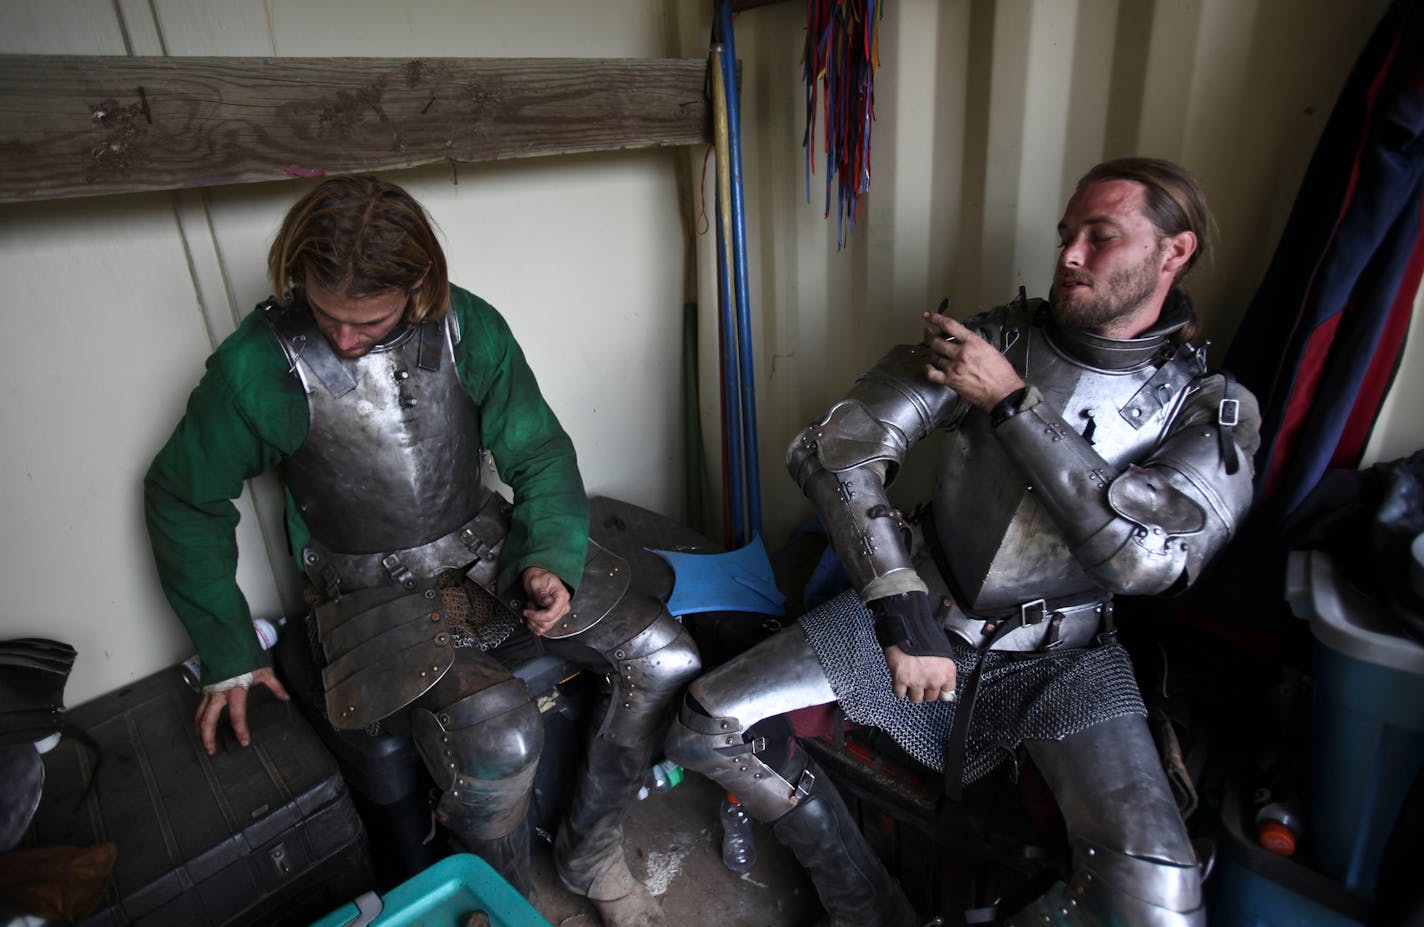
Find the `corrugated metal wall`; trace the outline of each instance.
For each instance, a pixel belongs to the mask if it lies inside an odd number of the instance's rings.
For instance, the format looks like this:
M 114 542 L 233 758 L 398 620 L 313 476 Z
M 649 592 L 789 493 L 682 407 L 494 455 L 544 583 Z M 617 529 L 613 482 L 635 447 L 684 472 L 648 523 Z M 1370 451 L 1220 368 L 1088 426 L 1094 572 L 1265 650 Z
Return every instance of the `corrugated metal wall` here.
M 803 153 L 804 93 L 800 67 L 804 5 L 790 2 L 749 10 L 736 20 L 737 51 L 744 64 L 744 134 L 765 499 L 770 537 L 808 512 L 782 468 L 782 452 L 794 432 L 816 416 L 892 343 L 919 339 L 920 312 L 948 296 L 961 315 L 1006 300 L 1022 285 L 1033 295 L 1045 295 L 1057 244 L 1055 225 L 1077 176 L 1104 158 L 1140 153 L 1174 159 L 1199 174 L 1215 212 L 1221 235 L 1215 261 L 1196 270 L 1189 284 L 1218 363 L 1269 259 L 1316 142 L 1349 70 L 1388 3 L 1305 0 L 909 0 L 885 4 L 872 150 L 872 184 L 863 221 L 846 248 L 837 254 L 835 221 L 820 218 L 825 176 L 811 178 L 813 204 L 806 203 Z M 688 54 L 706 42 L 706 27 L 683 33 Z M 901 500 L 923 491 L 923 466 L 918 480 L 906 478 Z M 715 305 L 715 291 L 703 284 L 702 305 Z

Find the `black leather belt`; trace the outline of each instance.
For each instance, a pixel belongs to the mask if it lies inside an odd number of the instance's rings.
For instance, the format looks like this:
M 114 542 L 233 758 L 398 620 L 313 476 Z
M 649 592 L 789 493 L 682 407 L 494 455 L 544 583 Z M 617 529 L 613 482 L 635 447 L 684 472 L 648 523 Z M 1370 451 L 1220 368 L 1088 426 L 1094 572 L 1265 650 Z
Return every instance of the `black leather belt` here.
M 1005 651 L 1044 652 L 1062 647 L 1079 647 L 1109 641 L 1115 634 L 1111 598 L 1102 601 L 1066 602 L 1055 608 L 1052 600 L 1033 600 L 1022 604 L 1016 610 L 988 619 L 967 619 L 970 625 L 978 624 L 979 639 L 970 641 L 983 654 L 995 650 Z M 963 774 L 971 716 L 984 666 L 982 657 L 965 683 L 957 705 L 951 733 L 944 750 L 944 787 L 946 797 L 956 801 L 962 796 Z M 1034 646 L 1014 647 L 1000 646 L 1022 632 L 1028 632 L 1024 641 L 1038 639 Z

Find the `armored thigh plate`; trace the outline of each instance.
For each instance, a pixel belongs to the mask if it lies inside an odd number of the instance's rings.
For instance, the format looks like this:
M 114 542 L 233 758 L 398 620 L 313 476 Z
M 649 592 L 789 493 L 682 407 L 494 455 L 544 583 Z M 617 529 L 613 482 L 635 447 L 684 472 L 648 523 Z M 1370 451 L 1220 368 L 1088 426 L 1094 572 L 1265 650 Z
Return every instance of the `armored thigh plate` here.
M 455 657 L 451 637 L 434 579 L 420 580 L 411 589 L 390 586 L 358 591 L 318 606 L 314 612 L 327 662 L 323 672 L 328 720 L 336 729 L 359 729 L 404 707 L 431 688 L 450 668 Z
M 630 568 L 624 559 L 591 540 L 584 575 L 569 616 L 544 637 L 554 643 L 564 639 L 599 652 L 614 668 L 610 676 L 614 692 L 598 736 L 619 743 L 640 743 L 652 736 L 670 699 L 701 670 L 700 658 L 689 633 L 658 600 L 630 589 Z
M 631 572 L 626 560 L 591 539 L 588 543 L 584 573 L 577 592 L 570 603 L 570 613 L 544 635 L 548 639 L 557 640 L 581 634 L 596 625 L 612 612 L 629 592 Z
M 436 815 L 452 831 L 463 837 L 484 840 L 505 836 L 524 820 L 543 742 L 543 721 L 523 682 L 513 677 L 464 697 L 436 711 L 416 707 L 411 714 L 413 740 L 435 783 L 443 792 Z

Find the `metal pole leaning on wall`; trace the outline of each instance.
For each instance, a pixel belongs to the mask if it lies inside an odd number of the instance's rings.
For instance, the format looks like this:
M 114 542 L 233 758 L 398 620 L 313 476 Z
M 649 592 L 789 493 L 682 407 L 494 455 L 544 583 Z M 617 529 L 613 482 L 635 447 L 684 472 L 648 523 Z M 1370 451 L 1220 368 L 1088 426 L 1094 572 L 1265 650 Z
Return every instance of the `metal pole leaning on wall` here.
M 739 355 L 736 342 L 735 293 L 732 279 L 733 265 L 730 153 L 728 126 L 728 110 L 723 76 L 725 51 L 721 44 L 713 44 L 709 55 L 716 158 L 716 246 L 718 281 L 719 339 L 721 390 L 723 487 L 723 542 L 729 548 L 739 547 L 745 540 L 743 470 L 744 462 L 741 405 L 741 378 L 738 371 Z
M 722 79 L 727 128 L 731 218 L 731 259 L 735 292 L 735 336 L 740 403 L 736 413 L 740 415 L 742 446 L 741 470 L 746 482 L 746 515 L 749 533 L 734 537 L 734 545 L 739 546 L 760 533 L 762 528 L 755 395 L 746 250 L 745 213 L 740 148 L 740 99 L 737 86 L 736 59 L 731 6 L 728 0 L 717 0 L 714 36 L 722 47 Z

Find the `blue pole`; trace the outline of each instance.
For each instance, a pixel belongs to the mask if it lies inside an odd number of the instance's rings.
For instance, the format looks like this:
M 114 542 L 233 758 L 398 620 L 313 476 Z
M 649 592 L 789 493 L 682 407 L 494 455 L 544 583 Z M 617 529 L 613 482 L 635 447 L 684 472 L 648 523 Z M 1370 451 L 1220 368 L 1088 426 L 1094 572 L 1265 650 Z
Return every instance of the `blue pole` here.
M 729 204 L 723 196 L 719 180 L 716 199 L 716 246 L 718 278 L 720 357 L 722 370 L 724 482 L 725 539 L 731 548 L 738 548 L 747 541 L 744 517 L 744 496 L 743 477 L 744 457 L 741 397 L 732 274 L 733 264 L 728 241 L 732 230 L 724 219 L 724 213 L 730 214 Z M 722 75 L 727 65 L 723 46 L 714 44 L 711 53 L 716 64 L 713 76 L 721 89 L 726 87 Z M 719 155 L 719 175 L 722 170 L 721 160 L 727 155 L 725 148 Z M 725 126 L 714 127 L 725 136 Z
M 747 484 L 748 524 L 753 535 L 761 534 L 761 513 L 756 416 L 745 233 L 745 212 L 740 150 L 740 124 L 735 49 L 730 2 L 718 0 L 717 8 L 720 37 L 725 51 L 723 71 L 726 94 L 731 185 L 731 199 L 734 281 L 736 289 L 736 319 L 742 427 L 745 435 L 745 473 Z

